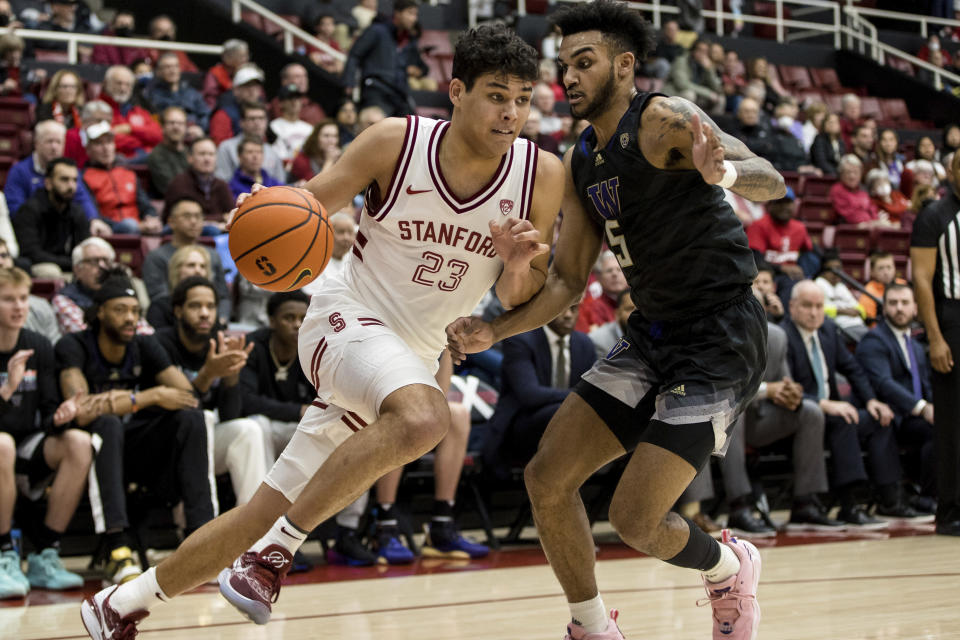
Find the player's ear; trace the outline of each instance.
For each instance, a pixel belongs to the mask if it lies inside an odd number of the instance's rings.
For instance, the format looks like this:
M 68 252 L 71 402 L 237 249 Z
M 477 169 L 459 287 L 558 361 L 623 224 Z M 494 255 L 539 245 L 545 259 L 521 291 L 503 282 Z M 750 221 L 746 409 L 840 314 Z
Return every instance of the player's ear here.
M 616 56 L 615 61 L 618 77 L 622 78 L 633 76 L 636 62 L 636 56 L 631 51 L 627 51 Z
M 452 103 L 455 107 L 459 105 L 463 97 L 467 92 L 466 86 L 462 80 L 458 78 L 455 78 L 451 80 L 449 88 L 449 96 Z

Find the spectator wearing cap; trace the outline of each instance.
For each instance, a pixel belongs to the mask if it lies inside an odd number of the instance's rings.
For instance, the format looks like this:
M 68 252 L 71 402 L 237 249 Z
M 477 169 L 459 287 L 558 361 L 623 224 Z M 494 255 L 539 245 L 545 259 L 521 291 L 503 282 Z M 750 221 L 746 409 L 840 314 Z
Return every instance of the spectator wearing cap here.
M 240 68 L 233 77 L 233 86 L 232 90 L 221 95 L 218 103 L 219 107 L 213 114 L 210 120 L 210 137 L 219 144 L 241 132 L 241 114 L 240 105 L 246 103 L 259 103 L 263 96 L 263 89 L 264 75 L 260 68 L 252 64 L 247 64 Z
M 86 128 L 100 122 L 111 123 L 113 115 L 113 110 L 107 103 L 101 100 L 94 100 L 85 104 L 81 110 L 81 122 L 74 128 L 67 131 L 64 146 L 64 156 L 75 160 L 81 171 L 85 166 L 88 159 L 85 147 L 87 143 Z
M 147 162 L 154 191 L 159 194 L 165 193 L 172 179 L 187 169 L 189 165 L 187 159 L 185 139 L 187 128 L 187 118 L 183 109 L 178 106 L 169 106 L 162 111 L 161 122 L 163 129 L 163 139 L 148 156 Z
M 189 168 L 172 179 L 165 191 L 165 215 L 176 201 L 183 199 L 191 199 L 200 203 L 207 221 L 219 225 L 223 224 L 225 215 L 234 207 L 234 201 L 228 183 L 215 176 L 217 147 L 211 138 L 201 138 L 191 142 L 187 156 Z M 210 235 L 207 229 L 205 235 Z
M 160 220 L 134 172 L 127 168 L 116 165 L 116 151 L 113 131 L 108 123 L 100 122 L 85 129 L 87 141 L 86 148 L 89 160 L 83 174 L 83 179 L 98 206 L 101 219 L 109 225 L 114 233 L 125 234 L 157 234 L 163 229 Z
M 774 266 L 782 277 L 777 278 L 779 288 L 789 287 L 793 282 L 804 278 L 804 272 L 800 265 L 803 255 L 813 251 L 813 246 L 804 224 L 794 218 L 796 196 L 792 188 L 788 186 L 784 198 L 766 203 L 767 214 L 747 227 L 747 236 L 750 247 L 758 258 Z
M 300 118 L 304 96 L 297 85 L 292 83 L 281 87 L 277 98 L 280 102 L 281 108 L 281 116 L 271 121 L 269 126 L 276 138 L 273 147 L 276 152 L 288 166 L 296 155 L 302 148 L 305 141 L 313 130 L 313 126 Z
M 302 95 L 301 104 L 300 119 L 311 125 L 315 125 L 326 118 L 325 112 L 321 106 L 309 98 L 309 78 L 306 68 L 300 63 L 291 63 L 284 66 L 281 71 L 281 86 L 296 85 Z M 271 118 L 278 118 L 283 116 L 279 97 L 275 97 L 268 105 L 268 112 Z
M 249 61 L 249 49 L 247 43 L 238 39 L 229 39 L 223 43 L 223 52 L 221 56 L 221 62 L 213 66 L 208 72 L 205 78 L 203 88 L 203 96 L 208 106 L 212 109 L 217 106 L 219 97 L 233 88 L 233 78 L 238 69 Z
M 34 129 L 34 152 L 14 165 L 10 170 L 3 191 L 12 217 L 34 192 L 44 186 L 47 167 L 51 161 L 64 155 L 66 129 L 62 124 L 53 120 L 45 120 L 38 123 Z M 95 219 L 99 213 L 86 187 L 81 182 L 78 183 L 74 200 L 83 210 L 88 219 Z
M 51 278 L 60 278 L 71 270 L 71 251 L 89 236 L 91 222 L 87 218 L 83 210 L 74 200 L 78 182 L 78 170 L 74 161 L 62 157 L 54 159 L 47 164 L 44 188 L 36 191 L 19 210 L 13 223 L 20 249 L 20 257 L 18 261 L 36 277 Z
M 398 53 L 406 45 L 417 22 L 419 9 L 419 0 L 395 0 L 392 20 L 372 23 L 357 39 L 350 49 L 343 76 L 346 94 L 351 96 L 359 79 L 362 88 L 361 99 L 362 106 L 376 105 L 381 107 L 387 115 L 405 115 L 411 112 L 407 71 Z
M 241 193 L 249 193 L 254 184 L 261 184 L 265 187 L 277 186 L 285 184 L 275 178 L 263 168 L 264 151 L 266 146 L 261 140 L 251 137 L 245 137 L 239 142 L 238 152 L 239 164 L 232 177 L 229 184 L 234 198 L 238 197 Z
M 211 111 L 199 92 L 181 78 L 181 64 L 177 52 L 164 52 L 157 60 L 154 79 L 145 88 L 144 95 L 156 112 L 162 113 L 167 107 L 176 106 L 184 109 L 190 129 L 190 139 L 201 138 L 209 125 Z
M 116 137 L 115 142 L 117 151 L 127 158 L 145 160 L 146 156 L 162 139 L 162 131 L 160 126 L 148 110 L 134 103 L 133 94 L 135 79 L 133 72 L 129 68 L 122 66 L 112 66 L 106 72 L 101 99 L 113 109 L 112 121 L 113 131 Z
M 239 164 L 239 144 L 244 137 L 250 137 L 265 142 L 268 125 L 266 107 L 260 103 L 242 103 L 241 108 L 241 133 L 220 143 L 217 152 L 216 175 L 223 180 L 228 181 L 232 178 Z M 263 166 L 269 174 L 280 180 L 285 180 L 286 174 L 282 160 L 270 145 L 265 145 L 263 151 L 264 157 Z

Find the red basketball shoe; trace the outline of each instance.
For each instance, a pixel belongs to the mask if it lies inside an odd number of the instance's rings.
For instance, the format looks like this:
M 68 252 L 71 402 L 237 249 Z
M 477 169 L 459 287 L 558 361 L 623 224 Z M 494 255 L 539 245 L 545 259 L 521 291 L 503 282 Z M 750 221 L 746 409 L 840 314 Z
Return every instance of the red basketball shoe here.
M 288 572 L 292 564 L 293 557 L 287 549 L 278 545 L 269 545 L 258 553 L 248 551 L 235 561 L 231 567 L 221 571 L 218 578 L 221 594 L 245 616 L 256 624 L 263 625 L 269 621 L 272 611 L 271 604 L 277 600 L 282 580 Z

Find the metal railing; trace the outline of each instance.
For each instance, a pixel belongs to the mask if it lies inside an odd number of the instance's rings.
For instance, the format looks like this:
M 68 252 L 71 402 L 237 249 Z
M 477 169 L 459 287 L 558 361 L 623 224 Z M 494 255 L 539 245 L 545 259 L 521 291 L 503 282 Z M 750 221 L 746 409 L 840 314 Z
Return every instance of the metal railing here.
M 220 45 L 214 45 L 195 43 L 172 42 L 139 38 L 132 38 L 32 29 L 4 27 L 0 29 L 0 34 L 13 33 L 26 40 L 66 42 L 68 61 L 71 65 L 79 63 L 78 46 L 83 45 L 108 45 L 120 47 L 179 51 L 190 53 L 220 55 L 224 48 Z
M 279 27 L 283 35 L 283 46 L 285 54 L 292 55 L 295 49 L 294 38 L 301 40 L 306 44 L 321 50 L 341 62 L 346 60 L 346 55 L 330 46 L 283 17 L 265 8 L 261 5 L 251 0 L 231 0 L 231 18 L 234 23 L 242 23 L 242 13 L 244 9 L 255 13 Z
M 848 4 L 844 7 L 844 11 L 848 14 L 856 14 L 860 16 L 878 17 L 883 18 L 893 19 L 905 22 L 918 23 L 920 27 L 920 35 L 925 38 L 929 35 L 928 25 L 932 24 L 945 26 L 960 27 L 960 21 L 954 19 L 940 18 L 930 16 L 883 10 L 866 7 L 857 7 L 853 5 L 847 0 Z

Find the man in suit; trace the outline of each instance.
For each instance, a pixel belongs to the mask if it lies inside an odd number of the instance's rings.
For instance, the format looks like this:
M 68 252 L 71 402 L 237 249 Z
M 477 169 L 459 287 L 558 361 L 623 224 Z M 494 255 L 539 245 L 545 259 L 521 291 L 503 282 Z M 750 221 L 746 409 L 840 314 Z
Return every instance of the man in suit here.
M 596 359 L 595 348 L 587 335 L 574 330 L 580 305 L 573 305 L 544 327 L 508 338 L 503 343 L 502 389 L 495 412 L 488 424 L 488 432 L 483 447 L 483 457 L 490 464 L 495 466 L 527 464 L 535 452 L 541 436 L 551 418 L 570 391 L 571 385 L 592 366 Z
M 918 313 L 913 291 L 908 285 L 895 283 L 887 286 L 883 295 L 883 319 L 861 342 L 856 351 L 856 357 L 867 373 L 878 397 L 891 406 L 896 416 L 896 432 L 901 445 L 919 456 L 918 464 L 913 465 L 914 477 L 921 481 L 925 495 L 933 493 L 935 466 L 933 439 L 934 407 L 932 402 L 931 367 L 924 349 L 911 338 L 911 325 Z
M 833 465 L 832 484 L 842 506 L 837 518 L 849 528 L 885 528 L 887 523 L 868 514 L 862 505 L 858 491 L 868 478 L 861 451 L 861 445 L 868 453 L 869 477 L 876 489 L 883 505 L 882 515 L 916 517 L 917 513 L 897 502 L 901 473 L 898 450 L 892 427 L 894 415 L 889 406 L 877 399 L 867 376 L 854 357 L 847 350 L 835 324 L 824 316 L 824 294 L 814 282 L 805 280 L 796 284 L 791 294 L 789 316 L 782 324 L 788 338 L 788 363 L 797 381 L 802 385 L 805 398 L 817 403 L 826 418 L 826 442 L 831 452 Z M 865 408 L 859 408 L 840 398 L 835 375 L 839 372 L 849 380 L 856 399 L 863 403 Z

